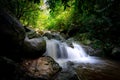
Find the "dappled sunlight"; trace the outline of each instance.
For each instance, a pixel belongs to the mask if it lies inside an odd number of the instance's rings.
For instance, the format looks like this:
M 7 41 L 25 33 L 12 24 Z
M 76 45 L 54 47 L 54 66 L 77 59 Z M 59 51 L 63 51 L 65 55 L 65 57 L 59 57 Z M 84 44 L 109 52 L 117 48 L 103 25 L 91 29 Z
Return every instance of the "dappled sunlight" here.
M 56 9 L 56 11 L 51 13 L 50 10 L 50 9 L 45 8 L 43 9 L 41 8 L 45 7 L 45 3 L 43 2 L 41 7 L 39 8 L 43 10 L 41 10 L 38 16 L 37 24 L 36 28 L 44 30 L 47 29 L 59 29 L 63 28 L 67 25 L 70 20 L 70 18 L 72 14 L 72 8 L 67 8 L 69 9 L 64 10 L 64 7 L 61 3 L 61 6 L 57 6 Z
M 66 26 L 69 20 L 71 15 L 70 11 L 66 11 L 62 10 L 61 12 L 60 10 L 60 13 L 56 15 L 55 15 L 54 19 L 52 16 L 48 16 L 50 17 L 45 21 L 48 21 L 46 25 L 44 25 L 45 27 L 49 29 L 49 28 L 52 29 L 52 28 L 56 29 L 60 29 Z
M 33 12 L 29 13 L 31 12 L 23 14 L 26 16 L 21 17 L 20 20 L 23 24 L 36 29 L 37 28 L 40 30 L 47 30 L 56 29 L 54 30 L 66 29 L 70 23 L 71 21 L 71 17 L 73 13 L 74 9 L 73 5 L 71 5 L 75 2 L 73 1 L 69 1 L 68 5 L 69 4 L 70 6 L 65 9 L 64 5 L 66 4 L 64 4 L 60 1 L 57 2 L 59 3 L 55 3 L 55 5 L 52 3 L 51 3 L 47 4 L 49 3 L 45 1 L 47 0 L 41 0 L 39 4 L 34 4 L 34 7 L 36 7 L 29 10 Z M 53 9 L 54 8 L 53 12 L 52 9 L 50 7 L 50 6 L 54 5 Z M 33 10 L 36 9 L 36 11 Z M 53 4 L 51 5 L 49 4 Z

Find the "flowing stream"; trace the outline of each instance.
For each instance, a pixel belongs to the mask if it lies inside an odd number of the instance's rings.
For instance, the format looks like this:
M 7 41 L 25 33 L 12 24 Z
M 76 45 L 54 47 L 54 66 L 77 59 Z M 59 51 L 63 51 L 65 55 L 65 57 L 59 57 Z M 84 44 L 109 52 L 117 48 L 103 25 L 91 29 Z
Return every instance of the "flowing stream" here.
M 92 57 L 87 54 L 84 50 L 81 45 L 74 42 L 72 42 L 72 46 L 68 45 L 67 43 L 63 42 L 53 39 L 45 41 L 47 42 L 47 50 L 46 54 L 49 56 L 50 56 L 56 60 L 62 67 L 65 67 L 67 62 L 69 61 L 76 62 L 90 63 L 94 63 L 99 62 L 94 58 L 96 57 Z
M 72 45 L 68 45 L 67 43 L 63 42 L 53 39 L 45 41 L 47 42 L 47 48 L 46 55 L 49 56 L 50 56 L 56 60 L 63 69 L 63 71 L 55 78 L 52 80 L 56 79 L 54 80 L 120 80 L 120 67 L 119 69 L 120 65 L 119 62 L 118 62 L 111 60 L 101 58 L 97 57 L 89 56 L 84 50 L 81 45 L 74 42 L 73 41 Z M 77 75 L 77 79 L 76 77 Z

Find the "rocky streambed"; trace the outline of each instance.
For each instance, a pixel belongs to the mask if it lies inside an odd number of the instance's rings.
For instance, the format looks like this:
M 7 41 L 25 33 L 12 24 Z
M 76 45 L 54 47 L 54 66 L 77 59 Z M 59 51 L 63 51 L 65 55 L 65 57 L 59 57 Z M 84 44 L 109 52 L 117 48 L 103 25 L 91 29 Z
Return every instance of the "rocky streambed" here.
M 93 63 L 92 61 L 92 63 L 74 62 L 71 61 L 67 62 L 67 67 L 63 69 L 63 71 L 57 76 L 55 80 L 120 80 L 120 76 L 119 78 L 120 74 L 119 75 L 120 71 L 120 66 L 119 62 L 118 62 L 111 60 L 101 58 L 95 57 L 94 57 L 96 61 L 96 62 Z

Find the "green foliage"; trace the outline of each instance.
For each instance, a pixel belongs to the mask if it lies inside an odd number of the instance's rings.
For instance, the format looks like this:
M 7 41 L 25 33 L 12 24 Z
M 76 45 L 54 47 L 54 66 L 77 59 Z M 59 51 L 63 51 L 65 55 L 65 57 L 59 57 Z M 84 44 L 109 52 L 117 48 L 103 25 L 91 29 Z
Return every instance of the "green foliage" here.
M 39 14 L 39 10 L 40 12 L 39 6 L 40 0 L 1 0 L 0 3 L 0 7 L 4 8 L 9 11 L 16 17 L 25 25 L 32 26 L 34 27 L 38 24 L 36 22 L 38 18 L 37 17 Z
M 25 25 L 35 28 L 37 25 L 38 17 L 40 14 L 40 10 L 37 8 L 40 7 L 36 4 L 33 4 L 35 5 L 31 5 L 33 6 L 31 7 L 23 13 L 23 14 L 20 18 L 21 22 Z M 35 10 L 35 8 L 36 8 L 36 9 Z
M 111 49 L 111 47 L 116 46 L 120 46 L 120 36 L 119 38 L 120 30 L 120 6 L 120 0 L 47 0 L 47 2 L 45 4 L 43 0 L 1 0 L 0 3 L 0 7 L 4 8 L 5 7 L 9 10 L 25 25 L 27 25 L 35 29 L 45 29 L 50 30 L 67 31 L 67 34 L 69 34 L 69 36 L 77 36 L 82 42 L 86 44 L 91 43 L 91 41 L 93 41 L 95 45 L 95 47 L 102 47 L 103 49 L 107 49 L 107 48 Z
M 81 34 L 82 33 L 89 33 L 90 38 L 92 41 L 92 37 L 94 39 L 100 40 L 102 44 L 110 44 L 118 45 L 119 44 L 119 38 L 113 36 L 114 33 L 117 37 L 117 34 L 113 32 L 115 32 L 115 31 L 119 33 L 117 29 L 118 29 L 119 24 L 119 20 L 117 17 L 120 17 L 119 16 L 119 1 L 117 0 L 116 1 L 110 0 L 95 0 L 97 1 L 91 0 L 48 0 L 50 5 L 49 5 L 51 9 L 49 10 L 51 11 L 47 20 L 47 24 L 43 26 L 45 26 L 45 28 L 50 29 L 63 30 L 67 30 L 69 32 L 74 29 L 78 29 L 78 32 L 72 31 L 75 33 Z M 115 18 L 111 16 L 118 16 Z M 68 14 L 63 14 L 65 12 Z M 115 22 L 116 20 L 117 19 L 117 22 Z M 110 39 L 113 38 L 114 40 Z M 114 10 L 115 8 L 115 12 Z M 118 40 L 116 40 L 117 38 Z
M 74 38 L 79 41 L 83 44 L 88 45 L 89 45 L 93 42 L 90 40 L 90 34 L 88 33 L 83 33 L 81 34 L 77 34 Z
M 54 29 L 59 30 L 66 29 L 69 19 L 70 14 L 69 13 L 68 11 L 64 11 L 62 12 L 61 10 L 60 13 L 59 11 L 57 15 L 54 15 L 57 13 L 53 14 L 51 14 L 53 15 L 49 17 L 50 22 L 49 20 L 48 25 L 46 25 L 46 28 L 50 29 Z

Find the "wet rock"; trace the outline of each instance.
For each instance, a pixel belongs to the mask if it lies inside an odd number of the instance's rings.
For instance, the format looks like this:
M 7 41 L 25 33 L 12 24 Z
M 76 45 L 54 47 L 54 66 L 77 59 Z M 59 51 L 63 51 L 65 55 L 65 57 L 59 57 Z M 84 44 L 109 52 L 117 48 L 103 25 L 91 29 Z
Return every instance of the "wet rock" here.
M 46 42 L 43 38 L 39 37 L 41 38 L 35 38 L 29 39 L 26 37 L 24 41 L 23 47 L 23 51 L 25 54 L 24 55 L 25 57 L 29 57 L 33 58 L 42 56 L 46 50 Z
M 61 68 L 58 63 L 54 61 L 55 60 L 50 57 L 40 57 L 40 58 L 32 60 L 26 60 L 22 63 L 22 67 L 26 72 L 25 73 L 30 76 L 37 78 L 46 79 L 47 80 L 51 80 L 51 78 L 57 74 L 61 69 Z
M 68 32 L 67 34 L 67 30 L 61 30 L 60 33 L 61 36 L 65 38 L 63 39 L 68 39 L 69 37 Z
M 51 80 L 79 80 L 79 77 L 78 79 L 77 74 L 75 74 L 70 71 L 62 71 L 53 79 Z
M 70 38 L 66 40 L 67 45 L 72 48 L 74 48 L 73 43 L 75 41 L 74 38 Z
M 82 45 L 82 46 L 88 55 L 93 56 L 102 56 L 101 52 L 102 54 L 102 50 L 98 49 L 95 49 L 90 46 L 88 46 Z
M 53 34 L 52 36 L 51 32 L 47 32 L 42 35 L 48 38 L 48 39 L 52 39 L 53 38 Z
M 52 80 L 79 80 L 79 79 L 74 69 L 75 69 L 75 65 L 74 62 L 69 61 L 65 63 L 67 64 L 64 66 L 63 67 L 62 71 L 57 74 Z
M 42 35 L 42 31 L 37 32 L 39 31 L 38 30 L 34 30 L 31 28 L 27 26 L 24 26 L 26 33 L 26 35 L 29 39 L 41 37 Z
M 113 58 L 120 60 L 120 47 L 117 47 L 113 48 L 111 55 Z
M 0 73 L 0 80 L 52 80 L 51 78 L 58 73 L 61 69 L 61 68 L 58 63 L 54 61 L 51 57 L 41 57 L 37 59 L 26 59 L 19 63 L 16 62 L 8 58 L 4 57 L 0 57 L 0 66 L 1 64 Z
M 51 32 L 53 33 L 49 32 L 46 32 L 46 34 L 45 32 L 43 36 L 47 37 L 49 39 L 54 39 L 64 41 L 66 40 L 58 33 L 60 32 Z

